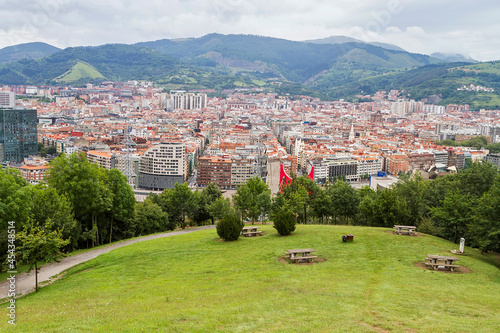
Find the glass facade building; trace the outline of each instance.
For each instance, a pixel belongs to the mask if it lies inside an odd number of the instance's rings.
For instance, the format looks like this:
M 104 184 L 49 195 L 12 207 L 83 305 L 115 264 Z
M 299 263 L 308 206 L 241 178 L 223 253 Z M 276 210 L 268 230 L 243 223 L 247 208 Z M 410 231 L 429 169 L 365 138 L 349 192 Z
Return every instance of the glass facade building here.
M 0 163 L 13 162 L 22 162 L 24 158 L 38 153 L 37 132 L 37 111 L 32 109 L 0 108 Z

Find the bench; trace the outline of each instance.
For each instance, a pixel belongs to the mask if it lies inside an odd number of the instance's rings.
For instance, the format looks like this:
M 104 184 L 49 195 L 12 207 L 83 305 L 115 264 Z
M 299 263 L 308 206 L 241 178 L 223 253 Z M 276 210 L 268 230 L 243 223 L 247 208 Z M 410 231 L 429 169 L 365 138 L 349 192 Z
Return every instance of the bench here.
M 293 262 L 298 262 L 302 261 L 313 262 L 311 261 L 317 258 L 317 256 L 316 256 L 296 256 L 292 258 L 288 258 Z
M 242 235 L 246 237 L 250 237 L 255 236 L 262 234 L 262 231 L 254 231 L 250 232 L 242 232 Z
M 440 266 L 447 268 L 449 267 L 451 271 L 454 271 L 456 267 L 457 268 L 462 267 L 459 265 L 450 264 L 438 263 L 429 263 L 425 262 L 426 265 L 431 267 L 431 269 L 436 269 Z

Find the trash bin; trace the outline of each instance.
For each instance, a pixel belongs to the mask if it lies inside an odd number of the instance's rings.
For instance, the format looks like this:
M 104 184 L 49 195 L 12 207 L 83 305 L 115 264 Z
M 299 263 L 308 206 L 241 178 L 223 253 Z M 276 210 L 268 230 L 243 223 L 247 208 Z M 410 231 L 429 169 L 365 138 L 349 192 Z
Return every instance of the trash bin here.
M 352 242 L 353 240 L 353 235 L 352 234 L 348 234 L 346 237 L 347 241 L 348 241 Z
M 345 242 L 347 241 L 347 236 L 342 236 L 342 241 Z

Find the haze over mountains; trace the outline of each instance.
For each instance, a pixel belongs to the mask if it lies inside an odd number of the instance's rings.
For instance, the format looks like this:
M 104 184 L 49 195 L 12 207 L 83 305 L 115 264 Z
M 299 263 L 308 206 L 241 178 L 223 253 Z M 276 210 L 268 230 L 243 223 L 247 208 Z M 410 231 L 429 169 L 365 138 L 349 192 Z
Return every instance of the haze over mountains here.
M 476 64 L 479 69 L 469 69 L 474 60 L 460 55 L 448 55 L 436 53 L 432 56 L 410 53 L 394 45 L 379 43 L 366 43 L 349 37 L 337 36 L 322 39 L 299 42 L 262 36 L 209 34 L 203 37 L 171 40 L 165 39 L 134 44 L 110 44 L 94 47 L 74 47 L 61 50 L 44 43 L 31 43 L 0 49 L 0 84 L 83 84 L 88 82 L 97 83 L 107 80 L 114 81 L 136 79 L 154 80 L 169 89 L 212 89 L 219 90 L 243 87 L 273 88 L 277 93 L 308 94 L 332 98 L 349 98 L 359 94 L 372 94 L 378 90 L 398 89 L 409 91 L 412 97 L 419 98 L 435 95 L 446 101 L 458 100 L 455 92 L 458 85 L 473 83 L 486 85 L 497 90 L 500 74 L 496 62 Z M 485 105 L 491 104 L 492 95 L 480 97 Z M 470 96 L 471 104 L 476 96 Z M 461 99 L 468 101 L 467 96 Z

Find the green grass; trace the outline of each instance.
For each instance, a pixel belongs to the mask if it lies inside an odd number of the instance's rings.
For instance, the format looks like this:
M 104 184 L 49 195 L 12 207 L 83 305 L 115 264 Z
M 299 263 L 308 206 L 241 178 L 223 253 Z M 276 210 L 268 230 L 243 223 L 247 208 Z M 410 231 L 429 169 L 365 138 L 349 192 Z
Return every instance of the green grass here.
M 78 81 L 82 79 L 105 79 L 105 77 L 100 73 L 94 67 L 87 63 L 82 61 L 78 61 L 71 69 L 55 79 L 56 81 L 63 82 L 73 82 Z
M 458 263 L 470 269 L 470 274 L 449 274 L 425 270 L 416 266 L 428 254 L 446 254 L 457 245 L 432 236 L 418 237 L 397 236 L 387 233 L 387 229 L 338 226 L 297 226 L 297 231 L 289 237 L 278 237 L 272 226 L 263 225 L 264 237 L 242 238 L 235 242 L 225 243 L 219 241 L 214 229 L 139 243 L 118 249 L 71 269 L 66 277 L 16 301 L 18 321 L 14 329 L 10 328 L 5 319 L 0 322 L 0 331 L 7 330 L 18 332 L 138 332 L 333 332 L 375 332 L 384 330 L 398 332 L 495 332 L 500 328 L 500 270 L 495 264 L 496 256 L 484 256 L 475 250 L 466 248 L 467 256 L 461 257 Z M 313 265 L 294 265 L 281 263 L 278 258 L 288 249 L 312 247 L 326 261 Z M 341 243 L 341 234 L 354 233 L 354 243 Z

